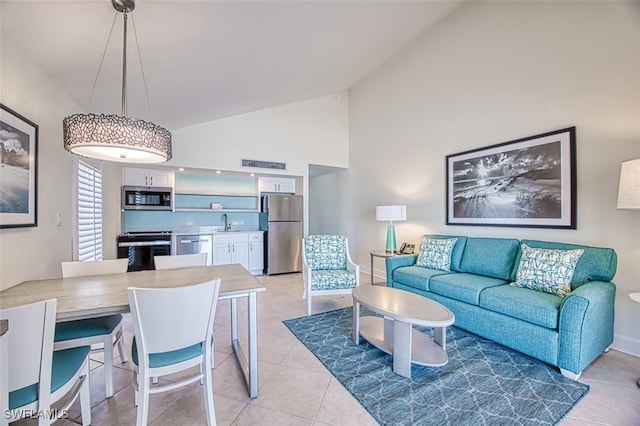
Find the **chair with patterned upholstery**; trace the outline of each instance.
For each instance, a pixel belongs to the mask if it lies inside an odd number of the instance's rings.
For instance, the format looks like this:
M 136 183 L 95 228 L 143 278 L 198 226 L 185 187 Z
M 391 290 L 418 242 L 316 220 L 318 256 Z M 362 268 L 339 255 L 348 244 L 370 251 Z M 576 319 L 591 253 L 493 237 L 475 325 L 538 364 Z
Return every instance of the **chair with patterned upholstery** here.
M 311 316 L 312 306 L 312 296 L 325 295 L 341 295 L 350 294 L 355 287 L 359 285 L 359 267 L 351 260 L 348 248 L 348 240 L 345 236 L 337 235 L 310 235 L 303 239 L 303 268 L 304 290 L 303 298 L 307 298 L 307 314 Z

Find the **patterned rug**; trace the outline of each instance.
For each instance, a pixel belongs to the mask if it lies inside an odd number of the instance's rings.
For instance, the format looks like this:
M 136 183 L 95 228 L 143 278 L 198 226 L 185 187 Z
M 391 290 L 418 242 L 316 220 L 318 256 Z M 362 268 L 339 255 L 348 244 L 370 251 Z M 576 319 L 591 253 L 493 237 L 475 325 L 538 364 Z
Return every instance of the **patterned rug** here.
M 392 357 L 372 346 L 361 338 L 359 347 L 355 345 L 351 337 L 352 327 L 352 307 L 325 313 L 283 321 L 291 331 L 323 364 L 381 425 L 553 425 L 560 421 L 589 390 L 587 385 L 565 378 L 546 364 L 455 327 L 448 327 L 447 334 L 448 365 L 438 368 L 412 365 L 412 376 L 410 380 L 392 372 Z M 363 308 L 360 315 L 374 315 Z M 415 327 L 427 332 L 425 328 Z

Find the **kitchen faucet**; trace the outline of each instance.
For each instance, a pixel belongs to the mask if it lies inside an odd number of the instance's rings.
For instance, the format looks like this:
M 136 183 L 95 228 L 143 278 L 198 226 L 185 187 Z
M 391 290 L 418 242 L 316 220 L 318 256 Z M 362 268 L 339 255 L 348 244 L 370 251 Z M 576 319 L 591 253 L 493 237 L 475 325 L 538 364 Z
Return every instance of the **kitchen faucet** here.
M 224 222 L 224 230 L 225 232 L 229 231 L 231 227 L 228 223 L 228 217 L 226 213 L 225 213 L 223 214 L 222 215 L 222 219 Z

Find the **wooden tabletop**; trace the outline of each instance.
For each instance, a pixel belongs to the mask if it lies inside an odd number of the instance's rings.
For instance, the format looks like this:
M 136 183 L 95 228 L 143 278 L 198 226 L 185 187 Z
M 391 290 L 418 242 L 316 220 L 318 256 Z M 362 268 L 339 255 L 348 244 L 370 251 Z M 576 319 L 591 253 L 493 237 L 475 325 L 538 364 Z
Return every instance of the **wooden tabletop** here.
M 265 286 L 239 264 L 134 272 L 117 274 L 27 281 L 0 292 L 0 309 L 4 309 L 54 298 L 57 298 L 57 321 L 65 321 L 129 312 L 127 287 L 153 288 L 174 287 L 195 284 L 221 278 L 220 299 L 232 298 L 266 290 Z

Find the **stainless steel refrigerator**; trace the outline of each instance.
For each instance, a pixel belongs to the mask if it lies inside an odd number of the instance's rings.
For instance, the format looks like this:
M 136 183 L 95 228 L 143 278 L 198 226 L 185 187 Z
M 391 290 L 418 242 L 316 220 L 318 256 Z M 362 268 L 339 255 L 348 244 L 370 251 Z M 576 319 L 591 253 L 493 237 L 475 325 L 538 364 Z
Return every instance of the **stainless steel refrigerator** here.
M 262 212 L 260 216 L 260 228 L 265 231 L 265 270 L 267 275 L 295 272 L 301 271 L 303 228 L 302 224 L 303 208 L 302 196 L 279 194 L 267 194 L 262 197 Z

